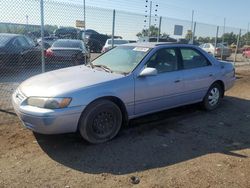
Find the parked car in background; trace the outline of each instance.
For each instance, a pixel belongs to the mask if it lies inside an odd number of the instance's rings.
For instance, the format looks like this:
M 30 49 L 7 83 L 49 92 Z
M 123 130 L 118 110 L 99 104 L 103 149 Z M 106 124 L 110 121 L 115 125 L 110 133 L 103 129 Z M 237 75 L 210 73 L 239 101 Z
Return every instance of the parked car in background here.
M 51 47 L 46 50 L 45 55 L 46 61 L 47 63 L 51 62 L 58 63 L 67 62 L 73 65 L 85 64 L 85 57 L 87 62 L 90 58 L 90 53 L 89 53 L 84 45 L 83 41 L 79 40 L 69 39 L 58 39 L 53 43 Z
M 41 50 L 40 46 L 36 45 L 32 39 L 23 35 L 18 34 L 14 34 L 0 33 L 0 65 L 1 69 L 4 68 L 16 68 L 22 66 L 22 67 L 26 66 L 27 67 L 33 65 L 38 65 L 41 59 Z
M 106 43 L 105 44 L 102 49 L 102 52 L 105 52 L 111 49 L 112 47 L 112 39 L 107 39 Z M 114 47 L 119 46 L 123 44 L 126 44 L 130 42 L 128 40 L 118 39 L 114 39 Z
M 83 40 L 85 39 L 86 44 L 91 52 L 96 52 L 98 53 L 102 51 L 103 47 L 108 39 L 112 38 L 111 37 L 110 35 L 102 34 L 101 34 L 96 31 L 91 29 L 87 29 L 86 31 L 81 31 L 80 37 L 82 38 L 79 38 Z M 120 39 L 123 37 L 118 36 L 114 36 L 114 38 L 118 39 L 119 37 Z
M 100 34 L 98 32 L 92 29 L 85 29 L 87 30 L 82 30 L 79 32 L 79 36 L 80 38 L 78 39 L 84 40 L 85 37 L 87 37 L 92 34 Z
M 250 50 L 250 45 L 245 45 L 241 48 L 240 49 L 241 54 L 242 53 L 247 50 L 247 51 Z
M 120 129 L 122 124 L 127 122 L 131 119 L 151 113 L 184 105 L 200 102 L 206 110 L 212 110 L 218 107 L 224 95 L 224 92 L 232 87 L 235 81 L 235 72 L 232 63 L 220 61 L 199 48 L 193 45 L 157 43 L 131 43 L 114 48 L 103 54 L 87 65 L 76 66 L 49 72 L 32 77 L 21 84 L 14 93 L 12 97 L 13 106 L 18 116 L 23 122 L 26 127 L 36 132 L 46 134 L 51 134 L 73 132 L 79 131 L 82 137 L 91 143 L 95 144 L 104 142 L 109 140 L 116 136 Z
M 97 53 L 101 52 L 102 49 L 105 44 L 105 43 L 107 40 L 107 39 L 111 38 L 110 36 L 102 34 L 95 34 L 93 33 L 85 36 L 86 43 L 89 48 L 91 52 L 95 52 Z
M 78 39 L 78 37 L 79 29 L 74 28 L 70 27 L 64 27 L 62 28 L 57 29 L 54 31 L 54 35 L 59 38 L 62 39 Z
M 246 48 L 246 50 L 245 48 L 242 54 L 242 56 L 246 58 L 250 58 L 250 48 Z
M 35 42 L 37 41 L 37 39 L 41 37 L 41 31 L 37 30 L 38 31 L 32 31 L 27 33 L 26 36 L 30 38 Z M 44 37 L 49 37 L 50 35 L 48 31 L 46 30 L 44 30 Z
M 52 46 L 53 43 L 57 40 L 58 40 L 58 37 L 52 36 L 47 36 L 49 37 L 44 37 L 44 48 L 47 49 Z M 37 42 L 40 46 L 42 44 L 41 39 L 40 37 L 38 40 L 37 38 Z
M 139 42 L 157 42 L 158 38 L 153 36 L 151 37 L 140 37 L 138 41 Z M 158 42 L 177 42 L 177 39 L 172 38 L 168 36 L 162 36 L 160 37 Z
M 222 59 L 225 59 L 231 55 L 231 49 L 230 49 L 222 44 L 218 43 L 215 48 L 215 44 L 211 43 L 205 43 L 201 45 L 200 44 L 200 48 L 202 48 L 204 50 L 208 53 L 215 56 L 216 57 L 221 57 L 222 55 Z

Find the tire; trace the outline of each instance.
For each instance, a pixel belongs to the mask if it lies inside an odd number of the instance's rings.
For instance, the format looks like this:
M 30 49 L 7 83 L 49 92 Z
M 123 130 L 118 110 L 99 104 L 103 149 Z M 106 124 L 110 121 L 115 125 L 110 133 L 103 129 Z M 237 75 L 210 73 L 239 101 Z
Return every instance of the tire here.
M 93 144 L 96 144 L 103 143 L 110 140 L 115 137 L 118 133 L 121 127 L 122 123 L 122 114 L 120 108 L 114 103 L 108 100 L 98 100 L 89 105 L 83 113 L 80 119 L 79 124 L 79 131 L 82 137 L 87 141 Z
M 203 106 L 206 110 L 210 111 L 216 109 L 219 105 L 221 101 L 221 99 L 223 95 L 222 87 L 218 83 L 214 83 L 209 89 L 206 95 L 203 100 Z

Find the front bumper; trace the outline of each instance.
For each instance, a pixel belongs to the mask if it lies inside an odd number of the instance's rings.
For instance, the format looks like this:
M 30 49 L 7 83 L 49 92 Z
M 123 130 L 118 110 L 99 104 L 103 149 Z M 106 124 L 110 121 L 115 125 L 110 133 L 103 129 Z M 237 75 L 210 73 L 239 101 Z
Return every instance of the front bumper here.
M 62 109 L 44 109 L 27 105 L 25 103 L 25 99 L 21 100 L 18 98 L 16 92 L 12 95 L 12 103 L 15 111 L 19 118 L 22 122 L 25 127 L 35 132 L 43 134 L 57 134 L 75 132 L 77 131 L 78 122 L 80 118 L 81 114 L 84 109 L 84 106 L 70 107 Z

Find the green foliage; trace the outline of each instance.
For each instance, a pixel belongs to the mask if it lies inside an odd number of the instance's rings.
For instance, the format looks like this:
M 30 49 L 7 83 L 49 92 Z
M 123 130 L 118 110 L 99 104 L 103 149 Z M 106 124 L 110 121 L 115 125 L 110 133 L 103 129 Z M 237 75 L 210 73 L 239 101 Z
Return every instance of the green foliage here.
M 0 33 L 9 33 L 22 34 L 26 34 L 30 32 L 36 32 L 34 31 L 40 32 L 40 25 L 33 25 L 17 24 L 1 23 L 0 24 Z M 45 30 L 52 34 L 55 29 L 58 29 L 58 26 L 56 25 L 45 25 Z
M 154 26 L 150 26 L 150 28 L 148 29 L 144 29 L 140 32 L 135 35 L 139 38 L 147 36 L 152 37 L 156 37 L 158 36 L 159 28 Z M 165 33 L 160 34 L 161 37 L 168 37 L 169 35 Z

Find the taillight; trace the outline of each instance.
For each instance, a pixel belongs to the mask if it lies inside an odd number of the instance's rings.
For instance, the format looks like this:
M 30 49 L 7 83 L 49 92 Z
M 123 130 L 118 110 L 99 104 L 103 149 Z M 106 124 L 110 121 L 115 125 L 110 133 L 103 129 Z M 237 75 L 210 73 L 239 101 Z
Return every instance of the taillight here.
M 222 50 L 220 48 L 216 48 L 216 52 L 220 52 Z
M 102 52 L 105 52 L 109 50 L 109 48 L 107 47 L 103 47 Z
M 54 56 L 54 55 L 53 51 L 49 48 L 48 50 L 47 48 L 45 55 L 46 57 L 50 57 Z

